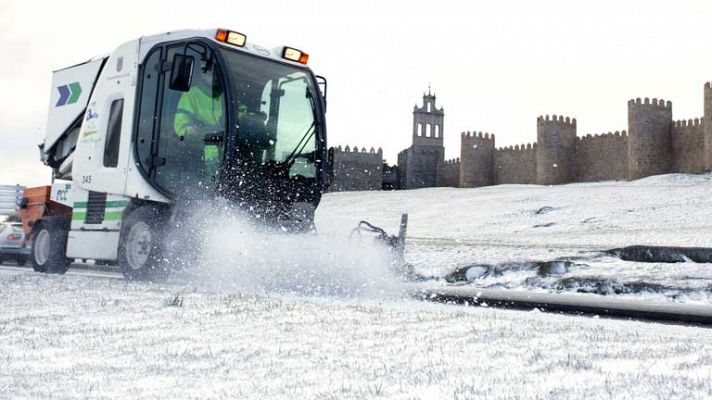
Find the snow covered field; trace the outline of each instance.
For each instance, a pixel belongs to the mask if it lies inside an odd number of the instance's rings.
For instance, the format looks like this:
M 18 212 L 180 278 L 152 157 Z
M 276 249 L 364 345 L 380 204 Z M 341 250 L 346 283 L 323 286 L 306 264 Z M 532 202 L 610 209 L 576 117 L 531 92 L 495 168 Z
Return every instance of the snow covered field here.
M 501 285 L 523 290 L 551 290 L 566 277 L 575 282 L 588 275 L 599 281 L 656 283 L 673 289 L 643 295 L 660 300 L 709 303 L 712 264 L 663 264 L 629 263 L 610 257 L 599 257 L 590 251 L 636 244 L 712 246 L 712 176 L 667 175 L 628 183 L 611 182 L 550 187 L 511 185 L 468 190 L 440 188 L 403 192 L 343 193 L 327 194 L 317 216 L 320 238 L 260 235 L 223 217 L 220 227 L 206 236 L 209 244 L 194 271 L 161 284 L 127 283 L 117 274 L 74 270 L 63 276 L 35 274 L 29 269 L 0 267 L 0 398 L 130 398 L 449 399 L 701 399 L 712 398 L 712 329 L 482 308 L 471 308 L 422 303 L 405 298 L 407 285 L 388 273 L 388 262 L 379 251 L 365 244 L 355 247 L 342 239 L 363 218 L 396 233 L 400 212 L 410 213 L 408 259 L 421 273 L 442 274 L 459 267 L 482 263 L 494 264 L 573 257 L 576 265 L 556 276 L 539 276 L 535 270 L 518 267 L 474 279 L 470 285 Z
M 502 266 L 496 274 L 488 273 L 472 285 L 548 291 L 578 291 L 650 298 L 662 301 L 712 304 L 712 265 L 691 263 L 662 264 L 624 262 L 614 257 L 604 257 L 594 252 L 631 245 L 693 246 L 712 247 L 712 175 L 669 174 L 630 182 L 581 183 L 555 186 L 521 185 L 505 185 L 471 189 L 438 188 L 396 192 L 335 193 L 328 196 L 317 213 L 320 231 L 343 237 L 362 218 L 396 234 L 400 213 L 409 212 L 407 259 L 422 274 L 440 276 L 453 270 L 475 264 L 515 264 Z M 558 258 L 571 259 L 575 264 L 562 275 L 540 277 L 535 268 L 519 265 L 528 261 L 550 261 Z
M 45 276 L 23 270 L 8 272 L 0 271 L 0 365 L 0 398 L 129 398 L 354 399 L 377 398 L 400 399 L 661 399 L 703 399 L 712 397 L 712 330 L 707 329 L 512 311 L 357 298 L 306 298 L 203 291 L 184 285 L 157 285 L 125 282 L 120 279 L 79 275 Z

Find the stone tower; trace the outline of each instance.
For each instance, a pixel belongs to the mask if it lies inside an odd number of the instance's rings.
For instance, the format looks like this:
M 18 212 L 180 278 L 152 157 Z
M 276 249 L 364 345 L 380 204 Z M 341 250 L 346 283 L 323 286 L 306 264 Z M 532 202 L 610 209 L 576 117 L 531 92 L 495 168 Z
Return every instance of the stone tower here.
M 436 105 L 436 96 L 429 91 L 423 97 L 423 104 L 420 108 L 415 104 L 413 112 L 413 145 L 399 154 L 398 160 L 401 188 L 406 189 L 433 187 L 438 185 L 439 171 L 444 163 L 444 147 L 443 142 L 444 130 L 443 126 L 444 118 L 444 111 L 442 107 L 438 109 Z
M 670 133 L 672 124 L 672 103 L 662 100 L 645 98 L 643 102 L 639 98 L 628 102 L 629 143 L 628 148 L 628 180 L 634 180 L 653 175 L 664 174 L 670 172 L 671 159 L 670 155 L 671 141 Z
M 467 188 L 494 185 L 494 171 L 495 135 L 487 133 L 464 132 L 461 134 L 460 179 L 460 187 Z
M 703 117 L 704 141 L 705 167 L 705 171 L 712 171 L 712 82 L 706 82 L 704 89 L 704 113 Z
M 547 116 L 537 118 L 537 144 L 536 148 L 537 184 L 547 185 L 567 183 L 574 181 L 575 175 L 576 119 L 571 119 L 567 117 L 553 115 L 551 119 Z
M 422 107 L 414 106 L 413 117 L 413 146 L 420 146 L 443 147 L 443 134 L 444 112 L 442 108 L 436 109 L 436 96 L 430 92 L 430 87 L 427 94 L 424 94 Z

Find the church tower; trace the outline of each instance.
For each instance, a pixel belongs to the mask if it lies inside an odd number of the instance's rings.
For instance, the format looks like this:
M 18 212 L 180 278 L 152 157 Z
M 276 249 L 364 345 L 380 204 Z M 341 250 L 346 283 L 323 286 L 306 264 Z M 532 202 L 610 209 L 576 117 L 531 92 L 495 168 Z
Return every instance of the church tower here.
M 413 114 L 413 146 L 428 146 L 443 147 L 443 132 L 444 112 L 443 108 L 437 109 L 436 104 L 436 96 L 432 94 L 429 86 L 428 93 L 423 95 L 423 104 L 420 108 L 415 104 Z
M 399 153 L 398 160 L 401 189 L 410 189 L 432 187 L 439 186 L 439 172 L 444 164 L 444 147 L 443 143 L 444 129 L 444 111 L 442 107 L 438 109 L 436 105 L 436 97 L 428 87 L 428 93 L 423 95 L 423 103 L 421 107 L 414 105 L 413 116 L 413 141 L 411 146 Z

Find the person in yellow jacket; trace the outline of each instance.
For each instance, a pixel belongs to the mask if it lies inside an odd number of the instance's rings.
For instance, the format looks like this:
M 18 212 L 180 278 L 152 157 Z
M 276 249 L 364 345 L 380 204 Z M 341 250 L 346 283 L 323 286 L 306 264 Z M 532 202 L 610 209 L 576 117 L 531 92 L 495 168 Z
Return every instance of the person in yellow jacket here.
M 220 156 L 220 149 L 218 144 L 205 144 L 203 140 L 206 134 L 214 134 L 221 135 L 224 131 L 224 97 L 218 85 L 213 85 L 213 79 L 219 82 L 217 73 L 212 74 L 200 72 L 197 74 L 198 78 L 188 91 L 180 95 L 174 120 L 174 127 L 176 135 L 182 140 L 187 139 L 194 143 L 200 143 L 204 146 L 202 157 L 208 174 L 213 177 L 217 172 L 217 166 Z

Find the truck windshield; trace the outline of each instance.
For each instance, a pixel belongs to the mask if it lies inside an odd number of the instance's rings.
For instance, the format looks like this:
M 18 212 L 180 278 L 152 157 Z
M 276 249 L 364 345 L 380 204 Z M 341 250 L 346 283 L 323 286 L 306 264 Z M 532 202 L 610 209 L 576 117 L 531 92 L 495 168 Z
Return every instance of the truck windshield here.
M 272 162 L 288 165 L 290 177 L 299 176 L 313 179 L 316 175 L 315 159 L 316 135 L 315 110 L 314 106 L 316 91 L 310 74 L 303 69 L 263 59 L 233 51 L 222 49 L 225 62 L 225 72 L 237 98 L 236 110 L 238 134 L 237 140 L 238 144 L 239 162 L 246 165 L 264 164 Z

